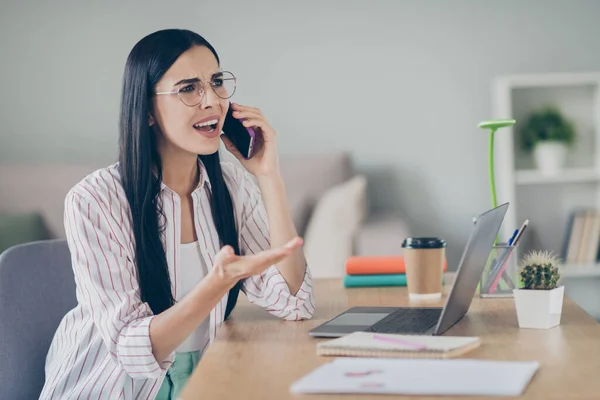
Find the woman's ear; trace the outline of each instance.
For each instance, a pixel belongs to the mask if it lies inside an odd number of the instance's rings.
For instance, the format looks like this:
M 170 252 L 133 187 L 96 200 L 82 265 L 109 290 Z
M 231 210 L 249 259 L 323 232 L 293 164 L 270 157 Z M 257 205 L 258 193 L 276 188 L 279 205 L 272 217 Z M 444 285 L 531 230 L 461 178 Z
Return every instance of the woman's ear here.
M 151 126 L 155 124 L 155 121 L 152 115 L 150 113 L 149 116 L 149 126 Z

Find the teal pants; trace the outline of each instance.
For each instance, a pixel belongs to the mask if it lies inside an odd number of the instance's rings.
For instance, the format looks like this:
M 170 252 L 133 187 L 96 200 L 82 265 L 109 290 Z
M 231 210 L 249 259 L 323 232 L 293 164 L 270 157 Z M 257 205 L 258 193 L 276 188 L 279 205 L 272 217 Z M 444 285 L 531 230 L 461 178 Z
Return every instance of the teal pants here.
M 193 352 L 181 353 L 176 353 L 174 361 L 168 370 L 162 385 L 155 399 L 158 400 L 175 400 L 186 383 L 198 363 L 200 353 L 198 350 Z

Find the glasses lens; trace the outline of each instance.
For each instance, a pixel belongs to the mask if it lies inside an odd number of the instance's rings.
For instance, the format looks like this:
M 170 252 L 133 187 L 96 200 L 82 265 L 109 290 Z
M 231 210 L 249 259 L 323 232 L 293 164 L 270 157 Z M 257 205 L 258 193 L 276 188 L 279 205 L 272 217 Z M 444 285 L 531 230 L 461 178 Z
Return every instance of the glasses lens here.
M 179 96 L 183 103 L 189 106 L 194 106 L 200 103 L 202 99 L 203 90 L 202 89 L 202 85 L 199 81 L 194 83 L 187 84 L 180 88 L 179 92 Z
M 220 98 L 225 99 L 230 98 L 234 94 L 236 87 L 236 79 L 234 75 L 229 72 L 225 71 L 213 77 L 211 85 L 212 85 L 214 91 Z

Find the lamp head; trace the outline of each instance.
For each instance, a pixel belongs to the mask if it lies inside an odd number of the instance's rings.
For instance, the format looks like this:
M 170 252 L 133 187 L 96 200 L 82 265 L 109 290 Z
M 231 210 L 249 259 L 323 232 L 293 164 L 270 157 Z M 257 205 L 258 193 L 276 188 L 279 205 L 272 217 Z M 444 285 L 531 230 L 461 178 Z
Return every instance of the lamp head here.
M 513 119 L 498 119 L 496 120 L 489 120 L 481 122 L 478 125 L 479 128 L 484 129 L 490 129 L 495 130 L 501 128 L 512 126 L 517 122 Z

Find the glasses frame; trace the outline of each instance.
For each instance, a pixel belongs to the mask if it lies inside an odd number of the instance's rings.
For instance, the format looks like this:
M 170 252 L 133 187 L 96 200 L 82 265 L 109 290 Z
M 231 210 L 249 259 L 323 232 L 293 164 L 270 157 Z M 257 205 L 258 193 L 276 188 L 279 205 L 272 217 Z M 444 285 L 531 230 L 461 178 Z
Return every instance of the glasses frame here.
M 180 95 L 181 90 L 187 86 L 184 85 L 181 87 L 174 91 L 164 92 L 155 92 L 154 95 L 176 95 L 183 104 L 189 107 L 194 107 L 201 103 L 203 100 L 206 92 L 205 88 L 205 84 L 202 80 L 198 80 L 200 87 L 199 91 L 200 93 L 200 97 L 199 101 L 195 104 L 191 105 L 186 104 L 182 99 Z M 217 97 L 224 99 L 228 99 L 232 97 L 236 90 L 237 84 L 237 78 L 232 72 L 228 71 L 220 71 L 222 74 L 226 73 L 231 74 L 232 78 L 223 78 L 228 81 L 233 80 L 234 84 L 232 92 L 228 97 L 223 97 L 218 94 L 215 90 L 212 85 L 209 85 Z

